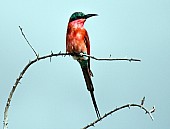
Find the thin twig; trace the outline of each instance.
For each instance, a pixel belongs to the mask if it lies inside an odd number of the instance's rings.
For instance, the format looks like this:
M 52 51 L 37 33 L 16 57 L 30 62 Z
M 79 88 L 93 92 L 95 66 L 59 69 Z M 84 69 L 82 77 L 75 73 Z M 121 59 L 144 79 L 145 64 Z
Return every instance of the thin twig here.
M 123 61 L 127 61 L 131 62 L 132 61 L 136 61 L 140 62 L 141 60 L 140 59 L 136 59 L 130 58 L 131 59 L 125 58 L 109 58 L 111 57 L 107 58 L 97 58 L 93 56 L 84 54 L 80 55 L 82 56 L 91 57 L 89 58 L 94 59 L 100 61 L 117 61 L 115 60 Z
M 126 105 L 119 107 L 118 107 L 111 111 L 102 116 L 99 120 L 98 118 L 97 120 L 82 128 L 82 129 L 86 129 L 90 127 L 95 125 L 97 123 L 105 118 L 109 115 L 110 115 L 115 112 L 125 108 L 136 107 L 138 107 L 142 109 L 149 115 L 152 120 L 154 120 L 152 115 L 150 111 L 149 111 L 144 107 L 138 104 L 126 104 Z
M 28 44 L 35 54 L 38 59 L 38 56 L 40 55 L 37 54 L 35 50 L 29 42 L 24 33 L 22 28 L 21 27 L 20 25 L 19 28 L 21 32 L 22 35 Z
M 58 52 L 60 53 L 54 54 L 52 51 L 51 54 L 40 57 L 38 57 L 35 59 L 31 61 L 30 60 L 28 64 L 27 64 L 19 75 L 19 76 L 16 80 L 9 95 L 6 105 L 4 113 L 4 118 L 3 125 L 4 125 L 3 129 L 7 129 L 8 121 L 8 111 L 13 95 L 17 87 L 24 75 L 27 70 L 30 66 L 38 61 L 48 58 L 52 59 L 51 58 L 53 57 L 62 56 L 72 55 L 70 56 L 82 56 L 80 55 L 79 55 L 71 53 L 64 53 Z M 108 60 L 107 58 L 97 58 L 93 56 L 87 55 L 82 55 L 85 56 L 92 58 L 92 59 L 100 61 L 100 60 L 104 61 L 102 60 L 108 61 Z M 137 59 L 116 59 L 112 58 L 112 59 L 113 60 L 112 61 L 116 60 L 120 60 L 135 61 L 141 61 Z M 111 59 L 110 57 L 109 60 L 109 61 L 111 61 L 110 59 Z M 22 31 L 22 28 L 21 29 Z
M 94 56 L 85 54 L 81 54 L 80 52 L 80 54 L 74 53 L 69 53 L 68 55 L 76 56 L 81 57 L 86 56 L 84 57 L 88 57 L 95 60 L 100 61 L 127 61 L 132 62 L 132 61 L 136 62 L 140 62 L 141 60 L 140 59 L 126 58 L 110 58 L 112 57 L 106 58 L 98 58 Z M 64 54 L 64 53 L 63 52 L 63 54 Z

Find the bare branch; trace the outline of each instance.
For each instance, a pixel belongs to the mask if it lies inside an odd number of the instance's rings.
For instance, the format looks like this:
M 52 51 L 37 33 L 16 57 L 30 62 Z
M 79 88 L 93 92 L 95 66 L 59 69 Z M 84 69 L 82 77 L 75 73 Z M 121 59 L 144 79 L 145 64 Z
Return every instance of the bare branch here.
M 19 28 L 21 32 L 22 35 L 28 44 L 35 54 L 38 59 L 39 56 L 36 52 L 32 46 L 29 42 L 24 33 L 22 28 L 21 27 L 20 25 Z
M 33 60 L 28 62 L 28 64 L 27 64 L 19 75 L 19 76 L 16 80 L 14 85 L 13 86 L 8 98 L 5 109 L 4 114 L 4 120 L 3 125 L 4 125 L 3 129 L 7 129 L 8 121 L 8 111 L 13 95 L 17 87 L 24 75 L 28 68 L 33 64 L 41 60 L 48 58 L 50 58 L 50 62 L 52 57 L 63 56 L 71 55 L 72 56 L 86 56 L 91 58 L 95 60 L 102 61 L 100 60 L 105 61 L 103 60 L 108 61 L 108 60 L 111 61 L 120 60 L 135 61 L 141 61 L 137 59 L 120 59 L 122 58 L 118 59 L 110 58 L 109 59 L 105 58 L 97 58 L 93 56 L 82 54 L 84 55 L 80 55 L 73 53 L 75 54 L 71 53 L 64 53 L 58 52 L 60 53 L 54 54 L 51 50 L 51 54 L 40 57 L 37 54 L 37 58 Z M 25 38 L 27 40 L 25 36 L 24 35 L 24 33 L 22 33 L 23 35 Z M 22 32 L 22 28 L 20 26 L 21 32 Z M 107 113 L 106 116 L 105 115 L 102 119 L 107 116 Z M 98 122 L 97 120 L 96 124 Z M 131 106 L 133 106 L 132 104 Z M 115 112 L 114 110 L 113 112 Z M 29 42 L 28 43 L 29 45 Z
M 150 114 L 154 112 L 149 111 L 144 107 L 138 104 L 126 104 L 126 105 L 119 107 L 117 107 L 113 110 L 109 112 L 104 115 L 99 119 L 97 119 L 97 120 L 82 128 L 82 129 L 86 129 L 92 126 L 94 126 L 94 125 L 108 116 L 114 113 L 115 112 L 125 108 L 136 107 L 138 107 L 142 109 L 147 113 L 145 114 L 148 114 L 152 120 L 154 120 L 152 114 Z M 152 108 L 155 109 L 155 108 L 156 107 Z
M 108 58 L 98 58 L 94 56 L 85 54 L 81 54 L 80 52 L 80 54 L 74 53 L 69 53 L 68 55 L 76 56 L 80 57 L 78 56 L 82 57 L 85 56 L 86 57 L 90 57 L 92 59 L 99 61 L 127 61 L 132 62 L 133 61 L 140 62 L 141 60 L 140 59 L 126 58 L 111 58 L 111 56 Z
M 90 57 L 92 59 L 100 61 L 117 61 L 115 60 L 123 61 L 127 61 L 131 62 L 132 61 L 136 61 L 140 62 L 141 60 L 140 59 L 126 58 L 111 58 L 111 56 L 108 58 L 97 58 L 93 56 L 84 54 L 80 54 L 79 56 L 83 56 Z

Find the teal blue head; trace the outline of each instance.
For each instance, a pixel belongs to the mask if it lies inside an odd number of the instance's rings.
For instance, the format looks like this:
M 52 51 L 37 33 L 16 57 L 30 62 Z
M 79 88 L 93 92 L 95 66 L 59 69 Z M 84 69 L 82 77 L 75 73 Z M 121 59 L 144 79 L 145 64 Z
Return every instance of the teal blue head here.
M 93 16 L 99 16 L 96 14 L 85 14 L 81 12 L 76 12 L 72 14 L 70 18 L 69 22 L 71 22 L 75 20 L 81 19 L 85 19 L 89 18 Z

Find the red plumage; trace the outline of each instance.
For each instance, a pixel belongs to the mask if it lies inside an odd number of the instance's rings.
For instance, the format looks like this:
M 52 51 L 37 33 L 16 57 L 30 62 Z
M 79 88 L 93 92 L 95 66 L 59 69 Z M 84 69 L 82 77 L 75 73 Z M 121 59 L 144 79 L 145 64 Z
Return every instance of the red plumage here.
M 84 18 L 80 18 L 73 20 L 71 19 L 68 24 L 67 32 L 66 37 L 66 52 L 71 53 L 75 53 L 79 54 L 81 53 L 90 55 L 90 42 L 88 34 L 85 28 L 84 27 L 84 22 L 87 20 Z M 100 114 L 98 109 L 94 95 L 94 88 L 92 83 L 91 76 L 93 75 L 90 69 L 90 58 L 84 57 L 78 57 L 74 56 L 73 58 L 77 60 L 80 63 L 84 77 L 88 91 L 90 91 L 91 96 L 94 107 L 98 118 L 100 118 Z M 77 17 L 72 17 L 75 18 Z M 90 16 L 89 14 L 88 16 Z

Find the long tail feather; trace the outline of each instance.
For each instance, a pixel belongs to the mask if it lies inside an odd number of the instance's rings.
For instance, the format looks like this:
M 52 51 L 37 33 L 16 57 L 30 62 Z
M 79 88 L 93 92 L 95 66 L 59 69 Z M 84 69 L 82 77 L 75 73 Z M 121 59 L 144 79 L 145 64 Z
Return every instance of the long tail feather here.
M 97 106 L 97 104 L 94 96 L 94 92 L 92 91 L 90 91 L 91 96 L 93 103 L 96 113 L 98 119 L 101 118 L 99 110 Z
M 94 94 L 94 89 L 90 75 L 88 67 L 82 67 L 82 70 L 86 84 L 88 91 L 90 91 L 91 96 L 92 100 L 96 113 L 98 120 L 100 117 L 100 113 L 98 108 L 97 105 Z
M 89 71 L 87 67 L 83 67 L 85 68 L 82 68 L 82 70 L 86 84 L 88 91 L 94 91 L 94 89 L 90 75 Z

